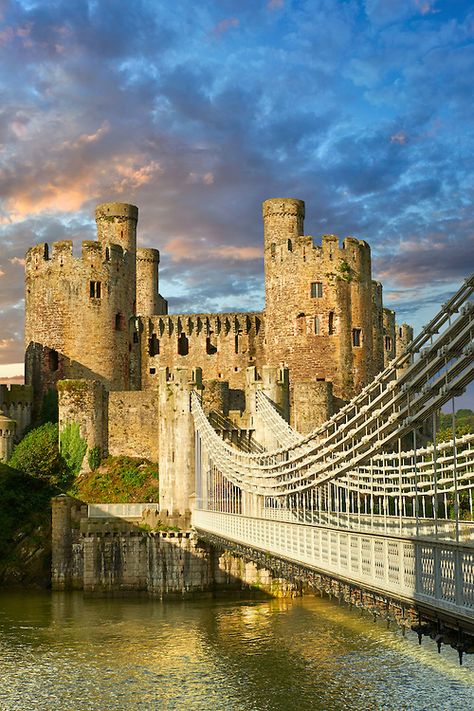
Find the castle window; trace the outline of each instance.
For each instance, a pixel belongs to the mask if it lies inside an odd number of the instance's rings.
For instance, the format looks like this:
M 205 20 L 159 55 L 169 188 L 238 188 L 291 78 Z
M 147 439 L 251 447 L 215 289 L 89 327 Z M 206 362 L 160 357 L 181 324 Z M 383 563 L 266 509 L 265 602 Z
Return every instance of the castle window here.
M 314 319 L 314 334 L 316 335 L 320 335 L 320 321 L 318 316 L 315 316 Z
M 158 355 L 160 352 L 160 344 L 156 334 L 154 332 L 149 340 L 148 348 L 149 354 L 152 357 Z
M 400 339 L 402 337 L 403 333 L 403 332 L 401 327 L 399 327 L 398 331 Z
M 156 373 L 156 369 L 154 368 L 150 368 L 149 371 L 150 374 L 153 375 Z
M 49 370 L 52 372 L 57 371 L 59 366 L 59 355 L 57 351 L 53 349 L 51 349 L 48 354 L 48 360 Z
M 133 342 L 134 344 L 138 344 L 139 342 L 139 336 L 138 332 L 134 331 L 133 334 Z
M 105 254 L 105 260 L 108 261 L 110 260 L 110 251 L 109 247 L 106 247 Z
M 321 298 L 323 295 L 323 286 L 322 282 L 312 282 L 311 285 L 311 298 Z
M 385 336 L 385 348 L 387 351 L 391 351 L 392 349 L 392 338 L 389 336 Z
M 115 317 L 115 330 L 118 331 L 123 331 L 125 327 L 125 321 L 124 317 L 122 313 L 118 312 Z
M 274 258 L 276 254 L 276 245 L 275 243 L 271 243 L 270 249 L 271 257 Z
M 362 336 L 362 332 L 360 328 L 355 328 L 353 329 L 352 330 L 352 343 L 354 347 L 360 347 L 361 345 Z
M 206 339 L 206 352 L 208 355 L 212 355 L 216 353 L 217 352 L 217 348 L 212 342 L 210 337 L 208 336 Z
M 101 298 L 101 282 L 99 281 L 90 281 L 90 298 L 97 298 L 97 299 Z
M 330 335 L 334 335 L 335 331 L 334 324 L 334 312 L 329 312 L 328 319 L 328 334 Z
M 292 244 L 292 240 L 290 239 L 288 239 L 287 243 L 288 251 L 292 252 L 293 250 Z
M 183 332 L 179 335 L 178 342 L 178 354 L 182 356 L 184 356 L 188 355 L 189 351 L 189 341 L 185 333 Z

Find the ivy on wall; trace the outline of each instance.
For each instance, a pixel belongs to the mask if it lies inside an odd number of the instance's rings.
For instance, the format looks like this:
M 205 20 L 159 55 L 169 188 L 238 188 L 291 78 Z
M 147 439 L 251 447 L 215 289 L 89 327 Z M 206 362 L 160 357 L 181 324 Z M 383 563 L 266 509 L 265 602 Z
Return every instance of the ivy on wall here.
M 87 448 L 87 443 L 81 436 L 79 423 L 71 422 L 64 428 L 60 434 L 60 451 L 62 456 L 66 463 L 71 475 L 76 476 L 80 471 Z

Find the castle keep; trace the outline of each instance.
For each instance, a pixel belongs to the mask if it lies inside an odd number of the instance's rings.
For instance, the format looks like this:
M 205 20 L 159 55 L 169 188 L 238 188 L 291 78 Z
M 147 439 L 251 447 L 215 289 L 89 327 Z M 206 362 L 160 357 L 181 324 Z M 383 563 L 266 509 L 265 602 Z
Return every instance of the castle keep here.
M 160 461 L 160 486 L 163 490 L 163 508 L 179 510 L 186 508 L 194 487 L 190 478 L 177 494 L 175 481 L 178 470 L 192 469 L 192 453 L 182 444 L 192 440 L 192 420 L 189 410 L 189 391 L 199 387 L 205 408 L 215 419 L 215 426 L 232 437 L 260 440 L 251 393 L 263 388 L 285 416 L 303 433 L 313 429 L 362 389 L 413 336 L 409 325 L 396 326 L 394 312 L 382 307 L 382 285 L 372 280 L 370 248 L 366 242 L 348 236 L 342 243 L 334 235 L 325 235 L 318 241 L 304 234 L 305 203 L 296 199 L 273 199 L 263 202 L 265 291 L 265 311 L 256 313 L 201 313 L 168 315 L 167 302 L 159 293 L 159 251 L 136 248 L 138 209 L 132 205 L 111 202 L 96 207 L 97 241 L 83 242 L 81 258 L 73 256 L 71 241 L 35 245 L 26 254 L 26 286 L 25 361 L 26 383 L 33 392 L 33 415 L 37 415 L 49 390 L 59 388 L 60 427 L 78 421 L 89 447 L 97 446 L 105 453 L 143 456 Z

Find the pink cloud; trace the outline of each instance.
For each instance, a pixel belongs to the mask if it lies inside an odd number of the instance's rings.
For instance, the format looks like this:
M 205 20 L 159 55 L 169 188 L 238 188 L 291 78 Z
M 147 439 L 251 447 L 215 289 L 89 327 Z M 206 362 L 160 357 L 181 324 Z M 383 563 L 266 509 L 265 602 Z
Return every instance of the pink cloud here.
M 438 12 L 434 6 L 436 0 L 432 3 L 431 0 L 415 0 L 415 4 L 417 8 L 422 15 L 431 14 Z
M 99 141 L 102 137 L 108 133 L 110 129 L 110 124 L 106 119 L 102 124 L 94 133 L 90 134 L 84 134 L 80 135 L 78 139 L 74 141 L 67 141 L 63 143 L 63 147 L 72 149 L 76 149 L 83 145 Z
M 226 18 L 220 21 L 214 28 L 212 32 L 214 35 L 219 36 L 223 34 L 232 28 L 235 28 L 239 26 L 240 22 L 237 18 L 233 17 L 231 18 Z
M 173 262 L 179 262 L 183 260 L 200 261 L 212 259 L 222 260 L 249 261 L 263 257 L 261 247 L 247 246 L 225 245 L 215 246 L 209 243 L 204 239 L 197 242 L 187 237 L 179 236 L 168 241 L 164 248 L 167 253 L 170 254 Z
M 284 8 L 284 4 L 285 0 L 269 0 L 267 4 L 267 9 L 271 11 L 272 11 Z
M 390 137 L 390 141 L 391 143 L 395 143 L 400 145 L 404 145 L 407 143 L 408 137 L 406 133 L 402 131 L 400 131 L 395 134 L 394 134 Z

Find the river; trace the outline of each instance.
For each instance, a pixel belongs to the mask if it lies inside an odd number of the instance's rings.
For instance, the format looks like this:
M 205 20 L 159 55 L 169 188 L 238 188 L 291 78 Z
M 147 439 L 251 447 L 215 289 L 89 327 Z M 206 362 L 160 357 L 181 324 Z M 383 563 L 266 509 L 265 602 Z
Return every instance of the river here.
M 161 602 L 144 599 L 88 599 L 77 593 L 30 594 L 0 592 L 0 709 L 11 711 L 125 711 L 129 709 L 151 709 L 187 711 L 275 711 L 400 709 L 426 709 L 474 709 L 474 655 L 464 657 L 464 666 L 459 668 L 457 652 L 447 647 L 438 656 L 435 644 L 426 640 L 420 648 L 413 632 L 403 637 L 400 630 L 372 620 L 370 616 L 325 599 L 310 596 L 292 600 L 248 601 L 199 599 L 185 602 Z

